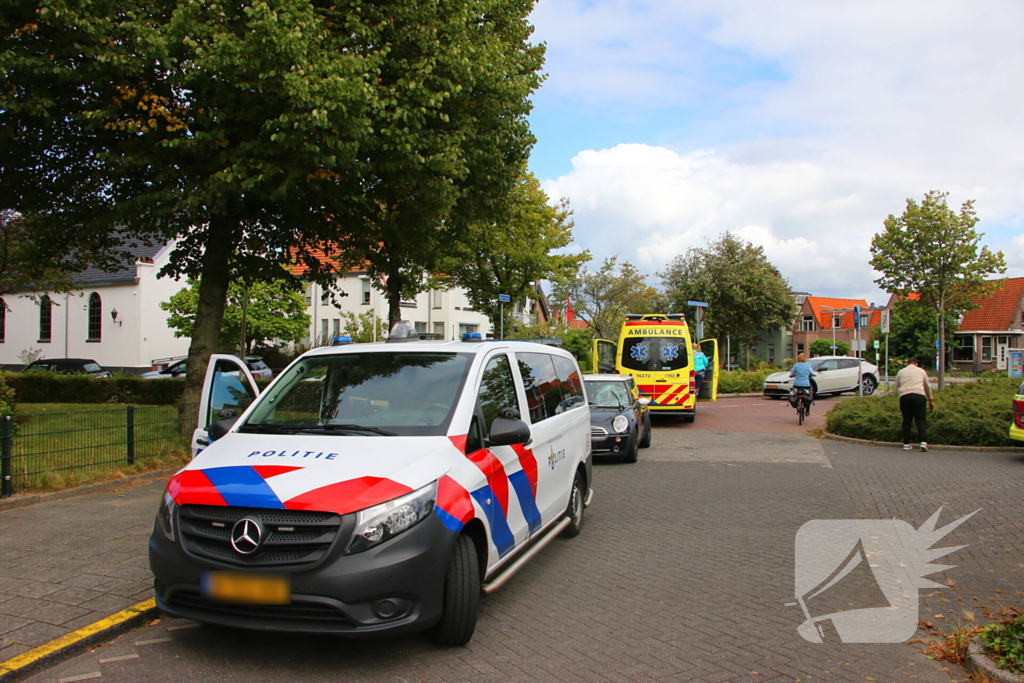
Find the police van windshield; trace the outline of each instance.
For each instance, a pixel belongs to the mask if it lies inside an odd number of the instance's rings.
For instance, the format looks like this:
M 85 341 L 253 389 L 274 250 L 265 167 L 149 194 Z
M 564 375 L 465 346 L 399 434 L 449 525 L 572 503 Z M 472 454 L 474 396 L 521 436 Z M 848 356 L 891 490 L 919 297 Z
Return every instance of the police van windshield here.
M 415 435 L 420 436 L 445 435 L 472 360 L 470 354 L 423 352 L 398 352 L 389 350 L 308 357 L 292 365 L 273 388 L 261 396 L 251 416 L 238 431 L 275 433 L 310 432 L 337 435 Z
M 677 371 L 689 366 L 689 354 L 684 337 L 645 336 L 647 337 L 626 337 L 622 346 L 621 357 L 621 364 L 627 369 L 637 371 L 657 372 L 662 371 Z

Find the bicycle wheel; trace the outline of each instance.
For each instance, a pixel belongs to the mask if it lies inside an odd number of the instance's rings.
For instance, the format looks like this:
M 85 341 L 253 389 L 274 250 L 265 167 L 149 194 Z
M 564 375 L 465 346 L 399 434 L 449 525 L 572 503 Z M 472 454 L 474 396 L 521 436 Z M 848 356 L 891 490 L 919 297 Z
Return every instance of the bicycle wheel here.
M 802 397 L 798 399 L 798 424 L 802 425 L 805 415 L 805 404 Z

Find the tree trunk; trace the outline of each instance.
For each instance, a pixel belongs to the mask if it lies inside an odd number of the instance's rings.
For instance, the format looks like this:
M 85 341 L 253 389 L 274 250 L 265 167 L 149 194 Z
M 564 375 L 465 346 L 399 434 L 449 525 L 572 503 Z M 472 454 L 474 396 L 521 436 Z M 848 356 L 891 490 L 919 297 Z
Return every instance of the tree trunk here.
M 200 400 L 207 367 L 211 356 L 217 349 L 218 339 L 225 310 L 229 280 L 229 266 L 237 225 L 229 219 L 218 218 L 211 221 L 208 228 L 209 234 L 201 263 L 201 270 L 198 286 L 198 301 L 191 342 L 188 355 L 185 387 L 179 412 L 182 417 L 191 413 L 190 406 L 197 406 Z M 182 420 L 182 431 L 190 433 L 196 427 Z
M 945 319 L 944 315 L 945 301 L 945 294 L 940 294 L 939 305 L 938 328 L 938 340 L 939 344 L 938 353 L 937 385 L 938 391 L 944 390 L 944 378 L 946 361 L 945 348 Z
M 400 304 L 401 300 L 402 282 L 401 273 L 397 261 L 393 261 L 389 263 L 389 272 L 387 286 L 387 298 L 389 306 L 388 315 L 388 327 L 389 331 L 401 318 L 401 311 Z

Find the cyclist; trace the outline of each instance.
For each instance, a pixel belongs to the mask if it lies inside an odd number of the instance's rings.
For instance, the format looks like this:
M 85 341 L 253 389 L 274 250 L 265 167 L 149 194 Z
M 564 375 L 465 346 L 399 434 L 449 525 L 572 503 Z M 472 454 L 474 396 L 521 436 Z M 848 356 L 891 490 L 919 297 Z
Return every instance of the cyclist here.
M 816 373 L 806 361 L 806 355 L 802 353 L 797 356 L 797 361 L 791 369 L 789 375 L 794 378 L 794 389 L 796 394 L 803 394 L 807 396 L 806 407 L 806 411 L 809 415 L 810 406 L 813 401 L 813 395 L 811 388 L 810 377 L 816 376 Z

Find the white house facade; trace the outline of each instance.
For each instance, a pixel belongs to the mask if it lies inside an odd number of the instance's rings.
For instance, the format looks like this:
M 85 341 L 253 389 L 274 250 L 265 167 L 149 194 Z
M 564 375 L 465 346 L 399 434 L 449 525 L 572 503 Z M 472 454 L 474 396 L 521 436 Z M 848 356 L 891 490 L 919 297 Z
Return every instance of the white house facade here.
M 176 338 L 167 326 L 168 313 L 158 306 L 184 287 L 184 283 L 168 278 L 158 278 L 157 273 L 167 262 L 173 244 L 131 247 L 132 262 L 116 272 L 104 272 L 91 268 L 75 278 L 81 288 L 68 294 L 26 292 L 5 296 L 0 311 L 0 365 L 10 369 L 22 367 L 22 353 L 38 351 L 41 358 L 85 358 L 94 360 L 108 370 L 150 370 L 152 359 L 186 355 L 189 343 L 188 338 Z

